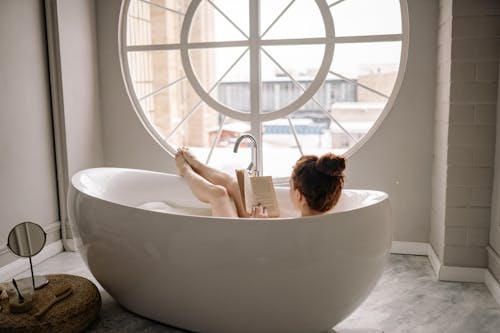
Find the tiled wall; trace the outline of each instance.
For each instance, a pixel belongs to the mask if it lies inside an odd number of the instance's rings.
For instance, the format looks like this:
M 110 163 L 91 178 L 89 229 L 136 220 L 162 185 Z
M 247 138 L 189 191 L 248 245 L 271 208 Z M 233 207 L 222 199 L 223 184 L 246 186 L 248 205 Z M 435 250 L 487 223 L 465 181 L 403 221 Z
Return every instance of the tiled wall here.
M 496 106 L 498 87 L 498 63 L 500 47 L 500 0 L 440 0 L 440 29 L 438 35 L 438 60 L 436 112 L 433 176 L 433 193 L 431 217 L 431 243 L 443 264 L 449 266 L 486 267 L 487 263 L 486 248 L 489 233 L 491 198 L 493 177 L 496 119 Z

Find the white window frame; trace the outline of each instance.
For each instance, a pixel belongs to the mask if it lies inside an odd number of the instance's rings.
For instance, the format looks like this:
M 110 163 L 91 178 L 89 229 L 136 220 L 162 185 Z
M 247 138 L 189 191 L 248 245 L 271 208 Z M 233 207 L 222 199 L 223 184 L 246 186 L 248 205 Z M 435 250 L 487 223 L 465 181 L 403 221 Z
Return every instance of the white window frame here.
M 259 12 L 260 0 L 251 0 L 250 5 L 250 32 L 249 37 L 210 0 L 206 0 L 248 39 L 240 41 L 189 43 L 188 39 L 191 22 L 198 6 L 202 0 L 192 0 L 185 14 L 145 0 L 140 1 L 185 16 L 181 31 L 181 42 L 177 44 L 127 46 L 127 17 L 130 0 L 123 0 L 121 8 L 119 27 L 119 41 L 120 65 L 127 93 L 141 122 L 157 143 L 172 155 L 176 153 L 174 148 L 166 141 L 197 109 L 203 102 L 222 114 L 223 118 L 208 156 L 209 161 L 222 130 L 226 116 L 250 122 L 251 134 L 257 139 L 259 164 L 258 169 L 262 171 L 262 122 L 279 118 L 287 118 L 295 141 L 301 155 L 303 155 L 301 146 L 289 115 L 310 100 L 314 102 L 356 143 L 343 154 L 348 158 L 354 154 L 371 138 L 392 108 L 397 97 L 405 74 L 408 52 L 409 26 L 407 0 L 400 0 L 402 30 L 401 34 L 380 34 L 376 35 L 335 37 L 333 22 L 330 9 L 340 3 L 348 0 L 338 0 L 328 4 L 326 0 L 315 0 L 323 17 L 325 28 L 325 38 L 270 40 L 261 39 L 286 11 L 295 0 L 291 0 L 289 4 L 261 35 L 259 28 Z M 320 103 L 315 100 L 314 95 L 322 85 L 328 73 L 347 81 L 351 80 L 330 69 L 335 44 L 346 43 L 387 42 L 389 41 L 401 41 L 401 51 L 398 74 L 391 95 L 387 96 L 375 90 L 356 82 L 355 84 L 387 98 L 387 102 L 383 110 L 367 133 L 360 139 L 354 138 Z M 132 51 L 175 50 L 180 50 L 182 64 L 186 75 L 158 90 L 163 90 L 187 78 L 201 99 L 167 137 L 162 137 L 147 117 L 134 90 L 129 68 L 127 52 Z M 222 80 L 222 78 L 207 92 L 198 81 L 190 63 L 189 50 L 193 48 L 205 47 L 209 43 L 214 47 L 229 46 L 247 46 L 246 50 L 237 61 L 249 50 L 250 54 L 250 90 L 250 113 L 239 112 L 214 100 L 209 94 Z M 273 45 L 303 45 L 305 44 L 324 44 L 325 48 L 323 61 L 319 71 L 311 85 L 306 90 L 260 46 Z M 262 51 L 290 78 L 295 85 L 305 92 L 290 104 L 279 110 L 268 113 L 260 113 L 261 97 L 260 56 Z M 141 100 L 157 92 L 156 91 L 142 97 Z

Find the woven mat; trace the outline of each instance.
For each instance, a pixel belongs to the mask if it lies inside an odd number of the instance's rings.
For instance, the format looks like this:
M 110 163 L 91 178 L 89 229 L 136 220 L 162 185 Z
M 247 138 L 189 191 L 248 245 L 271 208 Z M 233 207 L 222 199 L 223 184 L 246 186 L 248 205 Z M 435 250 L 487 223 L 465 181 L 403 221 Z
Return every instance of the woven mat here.
M 12 332 L 69 333 L 80 332 L 84 330 L 98 317 L 101 306 L 101 299 L 99 291 L 92 282 L 82 277 L 72 275 L 63 274 L 59 275 L 47 275 L 49 282 L 45 287 L 35 291 L 33 299 L 33 307 L 29 312 L 20 314 L 12 314 L 9 310 L 8 300 L 5 300 L 0 303 L 2 307 L 0 314 L 0 332 Z M 54 305 L 39 320 L 33 316 L 54 298 L 56 293 L 66 286 L 71 286 L 72 290 L 72 294 Z

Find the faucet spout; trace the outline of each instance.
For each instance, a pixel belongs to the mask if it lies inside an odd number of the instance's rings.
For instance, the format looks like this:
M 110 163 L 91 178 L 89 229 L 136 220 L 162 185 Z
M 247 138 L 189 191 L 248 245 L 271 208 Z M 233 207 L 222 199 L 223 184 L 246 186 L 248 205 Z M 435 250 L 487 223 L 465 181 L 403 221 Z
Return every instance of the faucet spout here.
M 258 164 L 258 159 L 257 142 L 254 136 L 250 134 L 243 134 L 236 140 L 233 151 L 235 153 L 237 153 L 239 147 L 242 141 L 246 138 L 250 139 L 252 141 L 253 147 L 252 161 L 248 168 L 247 168 L 249 172 L 252 172 L 257 176 L 259 175 Z M 254 168 L 253 171 L 252 171 L 252 167 Z

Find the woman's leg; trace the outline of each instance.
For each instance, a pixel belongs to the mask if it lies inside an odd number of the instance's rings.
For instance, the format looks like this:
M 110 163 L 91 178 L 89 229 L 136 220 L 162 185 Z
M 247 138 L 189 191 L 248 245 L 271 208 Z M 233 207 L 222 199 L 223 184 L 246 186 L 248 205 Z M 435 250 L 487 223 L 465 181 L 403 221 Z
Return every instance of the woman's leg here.
M 187 163 L 191 166 L 194 171 L 211 183 L 215 185 L 221 185 L 225 188 L 235 203 L 238 214 L 241 218 L 250 216 L 245 211 L 238 183 L 236 179 L 228 174 L 207 165 L 198 160 L 187 147 L 182 147 L 180 149 Z
M 225 187 L 211 183 L 194 171 L 184 158 L 182 153 L 178 152 L 175 156 L 176 164 L 179 174 L 184 177 L 194 195 L 201 201 L 210 204 L 212 208 L 212 216 L 231 217 L 238 217 L 237 212 L 229 195 Z

